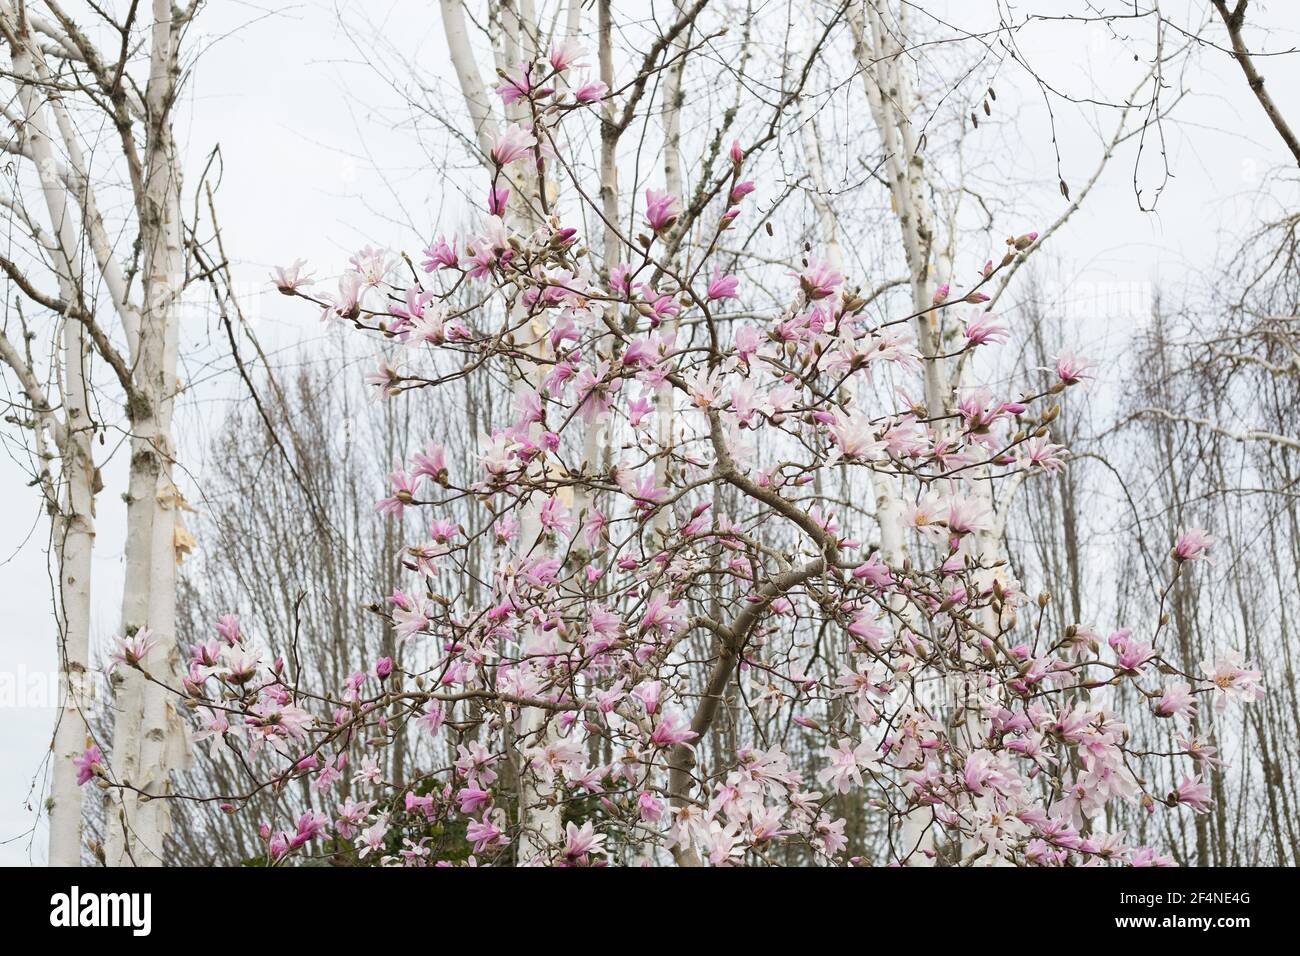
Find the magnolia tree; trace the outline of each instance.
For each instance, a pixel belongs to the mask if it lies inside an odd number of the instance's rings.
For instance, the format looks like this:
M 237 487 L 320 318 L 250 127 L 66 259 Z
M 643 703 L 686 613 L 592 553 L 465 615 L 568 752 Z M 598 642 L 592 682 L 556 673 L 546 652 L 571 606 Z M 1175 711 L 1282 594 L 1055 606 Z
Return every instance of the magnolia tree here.
M 980 304 L 1038 237 L 1030 231 L 993 252 L 963 252 L 950 280 L 910 314 L 879 318 L 830 252 L 795 249 L 774 269 L 784 307 L 769 309 L 722 252 L 753 204 L 749 144 L 739 142 L 693 200 L 695 252 L 677 255 L 682 197 L 653 188 L 613 216 L 600 186 L 571 157 L 565 127 L 601 105 L 607 86 L 573 74 L 582 54 L 564 42 L 503 76 L 496 92 L 518 117 L 491 139 L 480 222 L 470 239 L 437 239 L 421 263 L 368 249 L 353 257 L 334 294 L 316 294 L 300 263 L 279 272 L 278 288 L 380 342 L 385 358 L 367 380 L 379 401 L 414 402 L 457 379 L 482 376 L 513 392 L 513 420 L 482 435 L 475 467 L 453 467 L 438 443 L 394 467 L 376 509 L 422 529 L 400 552 L 404 583 L 373 606 L 404 644 L 403 659 L 356 660 L 347 683 L 325 694 L 302 687 L 311 660 L 272 658 L 254 626 L 223 616 L 212 636 L 193 635 L 192 659 L 181 687 L 157 677 L 146 631 L 120 642 L 114 665 L 139 671 L 196 715 L 199 740 L 236 754 L 249 773 L 242 788 L 174 796 L 235 814 L 256 794 L 289 787 L 310 794 L 312 809 L 293 820 L 259 820 L 267 864 L 313 856 L 407 865 L 765 864 L 1168 864 L 1163 852 L 1102 828 L 1117 801 L 1172 815 L 1206 810 L 1214 750 L 1189 730 L 1175 750 L 1130 735 L 1117 688 L 1159 717 L 1187 728 L 1198 708 L 1260 698 L 1261 674 L 1232 653 L 1184 673 L 1162 652 L 1167 615 L 1103 635 L 1077 624 L 1057 633 L 1044 627 L 1047 593 L 1031 598 L 1009 570 L 993 489 L 1058 470 L 1067 452 L 1049 434 L 1063 393 L 1086 382 L 1091 364 L 1067 352 L 1025 382 L 974 383 L 975 355 L 1007 342 L 1010 331 Z M 863 856 L 833 809 L 849 799 L 866 808 L 885 835 L 886 855 Z M 1176 540 L 1165 568 L 1165 591 L 1209 552 L 1210 536 L 1194 528 Z M 83 781 L 130 788 L 93 747 L 79 761 Z M 385 778 L 381 752 L 417 741 L 422 757 L 397 780 Z M 1148 787 L 1158 763 L 1172 764 L 1180 784 L 1164 793 Z M 602 241 L 589 243 L 581 224 L 595 222 Z

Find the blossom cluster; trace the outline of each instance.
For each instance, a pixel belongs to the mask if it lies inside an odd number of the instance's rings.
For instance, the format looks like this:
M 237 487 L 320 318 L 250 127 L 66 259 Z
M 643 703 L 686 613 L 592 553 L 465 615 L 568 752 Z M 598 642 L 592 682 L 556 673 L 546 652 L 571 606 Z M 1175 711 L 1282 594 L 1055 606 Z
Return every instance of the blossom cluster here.
M 261 829 L 269 862 L 344 848 L 361 860 L 401 864 L 768 863 L 797 857 L 817 863 L 1165 864 L 1167 856 L 1098 825 L 1113 800 L 1171 813 L 1206 811 L 1215 749 L 1193 731 L 1199 701 L 1258 700 L 1261 675 L 1231 652 L 1185 675 L 1163 653 L 1163 624 L 1100 635 L 1082 624 L 1047 635 L 1002 552 L 1003 514 L 990 488 L 1064 468 L 1069 452 L 1050 438 L 1062 394 L 1090 378 L 1092 363 L 1067 352 L 1020 391 L 967 381 L 973 353 L 1009 342 L 1012 330 L 985 307 L 988 287 L 1038 236 L 1016 235 L 960 289 L 950 280 L 920 310 L 882 318 L 832 258 L 791 257 L 784 276 L 785 307 L 756 313 L 744 277 L 719 250 L 758 192 L 742 143 L 731 145 L 723 173 L 691 202 L 653 186 L 640 197 L 638 233 L 614 236 L 615 260 L 600 260 L 575 222 L 588 190 L 563 205 L 551 185 L 580 175 L 563 159 L 558 128 L 609 92 L 572 74 L 583 52 L 562 46 L 502 77 L 497 93 L 534 120 L 504 127 L 486 159 L 493 173 L 480 225 L 468 238 L 438 237 L 423 254 L 423 274 L 400 275 L 401 259 L 381 249 L 359 251 L 332 293 L 313 294 L 300 262 L 277 273 L 277 287 L 386 344 L 383 361 L 366 379 L 378 399 L 411 401 L 453 378 L 492 374 L 511 383 L 512 413 L 480 436 L 476 461 L 459 460 L 436 440 L 394 467 L 375 510 L 419 531 L 401 550 L 404 582 L 376 608 L 403 648 L 396 658 L 357 662 L 344 688 L 312 695 L 230 616 L 195 644 L 182 686 L 173 688 L 199 718 L 197 740 L 274 760 L 275 774 L 252 787 L 308 783 L 316 808 Z M 1185 732 L 1173 756 L 1136 741 L 1115 706 L 1121 688 Z M 884 835 L 887 854 L 870 858 L 846 836 L 845 800 L 864 806 Z M 417 742 L 426 758 L 401 780 L 385 780 L 380 752 Z M 1210 537 L 1196 529 L 1175 543 L 1169 581 L 1207 553 Z M 1164 759 L 1186 768 L 1180 786 L 1155 794 L 1140 766 Z M 117 664 L 148 670 L 148 635 L 121 642 Z M 827 488 L 871 489 L 876 510 L 848 506 Z M 98 752 L 86 752 L 81 776 L 113 781 Z M 940 329 L 938 354 L 917 343 L 925 329 Z M 684 231 L 707 256 L 680 256 Z M 237 813 L 247 794 L 223 794 L 222 808 Z

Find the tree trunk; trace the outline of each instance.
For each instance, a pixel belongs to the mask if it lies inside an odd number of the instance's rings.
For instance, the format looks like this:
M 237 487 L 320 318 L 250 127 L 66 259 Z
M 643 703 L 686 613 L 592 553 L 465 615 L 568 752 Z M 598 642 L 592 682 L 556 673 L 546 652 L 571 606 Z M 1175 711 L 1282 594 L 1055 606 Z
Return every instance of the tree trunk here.
M 128 523 L 122 621 L 124 635 L 148 625 L 158 646 L 148 661 L 155 677 L 174 686 L 178 652 L 175 630 L 175 511 L 181 499 L 172 480 L 173 445 L 171 435 L 176 377 L 178 304 L 184 271 L 180 229 L 180 172 L 168 117 L 178 70 L 170 7 L 166 0 L 154 0 L 151 71 L 147 95 L 149 134 L 144 202 L 140 212 L 144 265 L 144 301 L 135 364 L 140 397 L 130 410 L 133 430 L 128 499 Z M 188 754 L 188 739 L 166 691 L 134 670 L 122 670 L 117 690 L 117 719 L 114 732 L 113 770 L 126 785 L 109 809 L 109 865 L 161 865 L 171 826 L 168 800 L 149 798 L 171 794 L 170 772 L 183 766 Z
M 84 374 L 85 331 L 80 322 L 64 320 L 64 431 L 63 452 L 64 498 L 53 532 L 60 577 L 59 613 L 60 667 L 59 713 L 53 745 L 52 789 L 48 806 L 50 835 L 48 864 L 52 866 L 75 866 L 79 864 L 82 841 L 82 797 L 73 760 L 87 747 L 89 732 L 87 720 L 92 698 L 88 667 L 92 553 L 95 533 L 93 519 L 94 469 L 91 453 Z
M 59 570 L 58 627 L 60 671 L 59 712 L 53 743 L 52 789 L 48 805 L 50 831 L 49 864 L 57 866 L 76 866 L 80 861 L 82 797 L 73 760 L 87 747 L 89 695 L 88 670 L 91 568 L 94 533 L 93 517 L 94 467 L 91 455 L 84 360 L 86 333 L 82 321 L 64 315 L 62 384 L 64 415 L 57 442 L 61 458 L 62 491 L 53 530 L 55 558 Z M 31 81 L 18 84 L 31 154 L 41 174 L 42 191 L 57 246 L 52 250 L 62 301 L 76 309 L 82 286 L 73 216 L 65 186 L 57 176 L 58 165 L 47 130 L 43 98 Z M 27 35 L 13 51 L 14 74 L 30 81 L 36 78 L 36 65 L 26 45 Z

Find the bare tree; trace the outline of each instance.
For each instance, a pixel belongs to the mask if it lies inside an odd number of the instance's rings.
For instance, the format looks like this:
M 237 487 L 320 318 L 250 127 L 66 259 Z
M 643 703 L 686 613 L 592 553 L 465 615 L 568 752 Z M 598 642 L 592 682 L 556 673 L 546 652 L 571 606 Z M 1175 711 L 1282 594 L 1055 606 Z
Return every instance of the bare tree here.
M 3 203 L 22 250 L 3 260 L 11 291 L 63 329 L 64 350 L 53 366 L 53 377 L 61 383 L 62 421 L 54 423 L 48 400 L 32 393 L 34 378 L 29 341 L 38 336 L 33 320 L 17 319 L 23 341 L 8 341 L 3 353 L 35 407 L 37 424 L 58 437 L 43 444 L 60 457 L 61 504 L 57 512 L 55 560 L 60 566 L 60 644 L 66 685 L 87 666 L 89 564 L 94 466 L 89 453 L 91 433 L 108 427 L 88 420 L 86 393 L 93 383 L 91 355 L 110 371 L 129 446 L 128 528 L 122 633 L 152 639 L 151 665 L 164 674 L 175 665 L 175 565 L 186 536 L 177 514 L 184 501 L 174 481 L 173 407 L 177 390 L 177 331 L 181 295 L 190 280 L 181 207 L 181 161 L 171 127 L 182 76 L 181 40 L 202 2 L 176 7 L 166 0 L 131 4 L 118 20 L 93 3 L 75 15 L 54 0 L 0 5 L 0 29 L 9 51 L 13 110 L 6 109 L 11 128 L 4 147 L 39 179 L 44 210 L 31 209 L 18 192 Z M 171 704 L 136 671 L 119 671 L 116 675 L 113 763 L 128 786 L 111 794 L 106 859 L 113 864 L 159 864 L 170 824 L 168 801 L 147 799 L 170 793 L 170 770 L 182 764 L 188 747 Z M 85 700 L 66 690 L 55 745 L 55 778 L 51 810 L 52 862 L 75 863 L 80 843 L 80 809 L 71 757 L 86 748 Z M 50 281 L 59 292 L 42 291 Z

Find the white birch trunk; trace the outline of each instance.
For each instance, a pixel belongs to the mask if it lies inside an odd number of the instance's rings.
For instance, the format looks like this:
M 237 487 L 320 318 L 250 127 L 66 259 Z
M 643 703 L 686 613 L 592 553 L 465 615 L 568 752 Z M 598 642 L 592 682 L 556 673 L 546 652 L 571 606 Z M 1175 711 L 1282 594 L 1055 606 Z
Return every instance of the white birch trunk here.
M 491 168 L 487 158 L 499 129 L 479 68 L 458 0 L 440 0 L 444 34 L 458 82 L 485 163 Z M 559 842 L 562 831 L 559 806 L 550 805 L 551 790 L 523 761 L 517 766 L 520 833 L 517 843 L 517 861 L 527 864 L 541 856 L 547 848 Z M 522 16 L 512 3 L 503 3 L 490 13 L 501 28 L 492 37 L 497 68 L 504 71 L 518 67 L 526 49 L 532 58 L 539 54 L 540 33 L 530 3 L 524 3 Z M 508 209 L 531 230 L 542 223 L 535 209 L 547 184 L 540 182 L 530 161 L 517 176 Z M 549 545 L 537 543 L 542 529 L 537 515 L 542 502 L 533 500 L 521 508 L 519 540 L 515 563 L 549 553 Z M 515 726 L 518 739 L 527 747 L 543 746 L 552 732 L 543 709 L 523 707 Z M 545 349 L 544 331 L 535 321 L 521 330 L 521 334 L 538 341 L 528 349 L 540 357 Z M 536 389 L 536 376 L 527 374 L 513 383 L 516 398 Z M 521 103 L 504 108 L 506 121 L 518 122 L 528 119 Z M 532 639 L 522 637 L 519 650 L 526 656 L 537 650 Z
M 681 57 L 668 69 L 663 93 L 662 108 L 662 120 L 664 135 L 664 167 L 666 190 L 680 200 L 685 201 L 680 155 L 681 141 L 681 111 L 685 57 Z M 655 487 L 668 487 L 669 452 L 673 446 L 673 411 L 675 388 L 666 380 L 658 386 L 655 396 L 658 456 L 654 463 Z M 656 546 L 662 542 L 669 532 L 670 511 L 664 508 L 655 515 L 653 526 L 657 539 Z M 679 328 L 679 318 L 675 315 L 668 318 L 664 334 L 666 339 L 674 340 Z M 677 55 L 686 44 L 688 31 L 682 31 L 673 42 L 671 55 Z M 682 12 L 681 0 L 674 0 L 673 10 L 678 17 Z
M 53 741 L 53 764 L 49 814 L 49 865 L 76 866 L 80 862 L 82 796 L 72 760 L 86 748 L 88 733 L 89 684 L 88 673 L 91 569 L 94 533 L 93 516 L 94 467 L 91 454 L 84 369 L 85 327 L 79 320 L 63 317 L 62 384 L 64 415 L 57 439 L 61 460 L 62 493 L 53 537 L 60 582 L 58 610 L 60 676 L 58 720 Z M 30 53 L 29 35 L 23 36 L 11 56 L 26 123 L 27 145 L 38 171 L 55 247 L 52 251 L 63 302 L 76 303 L 82 285 L 73 210 L 64 184 L 60 179 L 43 106 L 45 94 L 34 85 L 38 65 Z M 6 22 L 12 24 L 10 8 L 5 7 Z
M 459 0 L 440 0 L 440 8 L 449 55 L 474 128 L 474 134 L 485 162 L 497 135 L 497 127 L 491 111 L 491 106 L 474 57 Z
M 930 308 L 936 286 L 931 260 L 934 238 L 933 216 L 925 196 L 924 162 L 917 149 L 917 140 L 911 120 L 917 104 L 908 74 L 898 66 L 903 51 L 895 31 L 903 28 L 902 19 L 894 32 L 885 26 L 875 5 L 852 3 L 848 10 L 855 41 L 855 53 L 862 71 L 864 88 L 885 154 L 890 189 L 910 275 L 914 312 Z M 916 342 L 925 359 L 925 401 L 931 416 L 943 415 L 949 398 L 942 361 L 930 360 L 942 351 L 939 312 L 915 320 Z
M 908 76 L 898 67 L 901 50 L 897 36 L 885 27 L 874 5 L 853 3 L 848 11 L 855 42 L 855 53 L 862 71 L 864 88 L 884 150 L 890 190 L 910 277 L 913 311 L 930 308 L 935 288 L 931 259 L 934 236 L 933 217 L 925 196 L 924 168 L 910 121 L 916 101 Z M 940 324 L 935 312 L 914 321 L 917 344 L 923 356 L 926 406 L 930 416 L 944 415 L 950 402 L 942 360 L 935 358 L 942 350 Z M 903 509 L 889 478 L 876 475 L 877 512 L 881 516 L 882 552 L 891 567 L 904 556 L 902 527 Z M 904 815 L 898 846 L 908 865 L 929 865 L 933 862 L 934 844 L 931 810 L 918 806 Z
M 65 319 L 63 352 L 64 436 L 62 455 L 64 494 L 61 511 L 53 531 L 60 578 L 59 610 L 60 670 L 59 711 L 54 739 L 51 793 L 48 805 L 50 834 L 48 862 L 50 866 L 79 866 L 82 841 L 82 792 L 73 761 L 89 744 L 88 716 L 92 702 L 90 674 L 88 669 L 92 554 L 95 533 L 93 519 L 94 471 L 88 425 L 86 382 L 84 378 L 85 330 L 79 321 Z
M 135 366 L 140 399 L 132 409 L 132 454 L 129 483 L 126 576 L 121 615 L 124 632 L 148 625 L 159 645 L 147 663 L 160 679 L 174 684 L 178 653 L 175 630 L 175 510 L 179 498 L 171 477 L 174 450 L 171 434 L 176 378 L 178 301 L 183 273 L 179 202 L 180 172 L 168 116 L 177 76 L 175 36 L 168 0 L 154 0 L 150 78 L 146 98 L 150 124 L 143 209 L 139 211 L 144 264 L 144 298 Z M 168 799 L 172 791 L 171 770 L 181 768 L 188 756 L 188 739 L 166 691 L 134 670 L 121 670 L 116 696 L 117 713 L 112 764 L 116 777 L 129 784 L 109 808 L 108 864 L 113 865 L 162 865 L 171 823 Z

